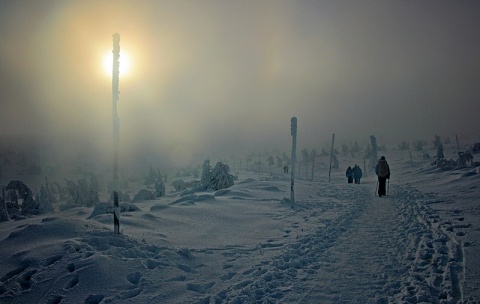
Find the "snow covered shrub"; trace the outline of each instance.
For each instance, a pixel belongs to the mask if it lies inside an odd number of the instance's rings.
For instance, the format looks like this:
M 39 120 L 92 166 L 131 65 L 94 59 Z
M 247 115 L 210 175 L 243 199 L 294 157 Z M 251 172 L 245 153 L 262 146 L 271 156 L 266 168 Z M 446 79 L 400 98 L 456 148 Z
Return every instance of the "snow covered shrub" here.
M 150 166 L 148 175 L 145 177 L 144 184 L 145 185 L 153 184 L 157 178 L 157 175 L 155 171 L 152 166 Z
M 38 207 L 41 212 L 42 213 L 51 212 L 54 210 L 53 205 L 55 202 L 55 198 L 53 194 L 50 190 L 47 182 L 47 186 L 41 185 L 40 192 L 40 193 L 37 197 L 37 199 L 39 207 Z
M 187 186 L 185 182 L 181 179 L 180 179 L 172 182 L 172 186 L 174 187 L 175 191 L 182 191 L 187 189 Z
M 102 214 L 112 214 L 114 213 L 114 209 L 113 202 L 101 202 L 97 204 L 96 204 L 90 216 L 88 217 L 89 219 Z M 120 203 L 119 204 L 120 212 L 131 212 L 140 211 L 140 209 L 135 205 L 131 203 L 126 203 L 122 202 Z
M 407 141 L 403 141 L 398 145 L 398 149 L 403 151 L 408 150 L 409 150 L 409 143 L 405 142 Z
M 337 157 L 335 153 L 333 154 L 332 155 L 332 159 L 333 163 L 332 168 L 337 169 L 339 169 L 339 162 Z
M 202 169 L 201 184 L 204 185 L 208 185 L 208 184 L 210 181 L 211 168 L 209 160 L 206 160 L 203 162 Z
M 212 190 L 216 191 L 221 189 L 228 188 L 234 185 L 234 176 L 231 174 L 229 174 L 229 166 L 218 161 L 213 170 L 209 171 L 205 171 L 209 166 L 209 160 L 208 163 L 208 167 L 205 165 L 207 161 L 204 161 L 204 171 L 202 174 L 202 179 L 201 184 L 205 190 Z
M 24 184 L 23 182 L 19 181 L 12 181 L 7 185 L 6 190 L 14 190 L 15 195 L 19 197 L 19 198 L 23 200 L 21 207 L 21 215 L 34 214 L 38 214 L 42 212 L 39 208 L 38 202 L 34 200 L 32 192 L 29 187 Z
M 437 146 L 436 144 L 437 150 L 437 159 L 440 160 L 438 159 L 443 159 L 444 157 L 444 150 L 443 145 L 440 141 L 440 144 L 439 142 Z
M 161 179 L 157 179 L 157 181 L 155 183 L 155 196 L 157 197 L 161 197 L 165 195 L 166 194 L 165 185 L 163 181 L 163 179 L 159 178 Z
M 137 201 L 153 200 L 155 199 L 155 195 L 150 191 L 146 189 L 141 189 L 134 197 L 132 201 L 132 203 L 139 202 Z
M 7 209 L 6 203 L 3 198 L 0 198 L 0 222 L 7 221 L 11 220 L 10 219 Z M 4 196 L 5 196 L 5 189 L 3 189 Z
M 370 159 L 369 166 L 374 168 L 378 160 L 377 152 L 378 152 L 377 142 L 375 137 L 373 134 L 371 137 L 370 135 L 371 142 L 371 146 L 368 152 L 369 152 L 368 155 L 364 155 L 367 157 L 364 157 Z
M 423 151 L 423 148 L 426 144 L 426 142 L 421 140 L 419 140 L 415 143 L 414 144 L 415 150 L 418 151 Z
M 435 135 L 435 136 L 435 140 L 433 142 L 434 148 L 438 148 L 441 144 L 442 146 L 441 137 L 437 135 Z
M 98 183 L 96 177 L 93 173 L 89 173 L 89 181 L 85 178 L 80 179 L 77 183 L 66 179 L 66 191 L 70 198 L 70 201 L 66 204 L 72 207 L 77 206 L 85 206 L 89 207 L 94 205 L 99 202 L 99 196 L 98 192 L 99 188 Z

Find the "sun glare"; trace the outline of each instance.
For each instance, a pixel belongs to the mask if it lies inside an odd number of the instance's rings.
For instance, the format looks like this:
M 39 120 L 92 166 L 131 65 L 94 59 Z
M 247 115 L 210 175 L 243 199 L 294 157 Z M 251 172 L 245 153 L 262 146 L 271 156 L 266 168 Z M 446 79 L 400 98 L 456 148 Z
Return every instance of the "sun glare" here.
M 130 59 L 127 53 L 126 53 L 122 51 L 120 52 L 119 65 L 119 72 L 121 76 L 123 76 L 127 75 L 130 69 Z M 113 56 L 112 52 L 108 52 L 110 53 L 105 54 L 103 61 L 103 68 L 106 74 L 110 76 L 112 75 L 113 63 Z

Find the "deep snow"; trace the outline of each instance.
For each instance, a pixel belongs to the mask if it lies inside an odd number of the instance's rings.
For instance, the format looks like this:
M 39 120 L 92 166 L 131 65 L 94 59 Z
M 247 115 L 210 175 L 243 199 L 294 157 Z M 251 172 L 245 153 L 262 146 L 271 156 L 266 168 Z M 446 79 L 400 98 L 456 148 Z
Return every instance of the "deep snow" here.
M 328 184 L 327 158 L 319 158 L 314 181 L 296 179 L 296 205 L 289 204 L 290 175 L 238 170 L 239 178 L 231 188 L 212 192 L 176 192 L 167 184 L 167 196 L 154 200 L 136 202 L 141 211 L 122 213 L 120 225 L 122 235 L 113 235 L 113 214 L 102 214 L 90 217 L 94 208 L 76 208 L 15 221 L 0 223 L 0 303 L 422 303 L 480 303 L 480 262 L 479 179 L 478 168 L 471 167 L 452 170 L 439 170 L 414 152 L 414 162 L 410 163 L 408 151 L 383 151 L 392 170 L 388 196 L 380 198 L 375 195 L 376 179 L 370 171 L 360 185 L 346 183 L 344 168 L 358 161 L 350 156 L 339 156 L 341 169 L 333 172 Z M 131 184 L 127 192 L 132 196 L 144 186 Z

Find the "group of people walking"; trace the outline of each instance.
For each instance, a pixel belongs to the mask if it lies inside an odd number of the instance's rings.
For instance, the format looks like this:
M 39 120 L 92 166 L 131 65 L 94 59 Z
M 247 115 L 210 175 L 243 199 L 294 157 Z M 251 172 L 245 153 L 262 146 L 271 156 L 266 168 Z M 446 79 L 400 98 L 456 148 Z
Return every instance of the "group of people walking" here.
M 390 169 L 388 164 L 385 158 L 385 156 L 381 156 L 377 163 L 375 167 L 375 172 L 378 178 L 378 193 L 379 197 L 385 196 L 387 191 L 386 187 L 386 183 L 390 178 Z M 353 168 L 349 166 L 346 171 L 347 182 L 350 183 L 360 184 L 360 180 L 363 176 L 361 168 L 357 164 Z
M 362 178 L 363 174 L 362 170 L 361 169 L 358 165 L 354 164 L 356 165 L 352 168 L 349 166 L 346 171 L 346 175 L 348 183 L 352 183 L 355 182 L 355 184 L 360 184 L 360 179 Z

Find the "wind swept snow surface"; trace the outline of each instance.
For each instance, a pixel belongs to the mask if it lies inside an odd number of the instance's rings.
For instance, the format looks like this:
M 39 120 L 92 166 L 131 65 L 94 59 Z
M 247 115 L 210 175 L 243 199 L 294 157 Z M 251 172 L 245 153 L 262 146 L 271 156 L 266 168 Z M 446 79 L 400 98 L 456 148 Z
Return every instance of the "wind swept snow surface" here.
M 0 223 L 0 303 L 365 303 L 479 303 L 480 288 L 478 248 L 479 240 L 479 177 L 474 168 L 443 171 L 431 167 L 427 161 L 410 164 L 397 151 L 396 158 L 387 156 L 392 172 L 392 178 L 387 197 L 378 198 L 374 193 L 376 182 L 371 172 L 359 185 L 346 183 L 343 170 L 334 172 L 331 184 L 327 182 L 327 176 L 311 181 L 296 179 L 296 205 L 289 204 L 289 175 L 274 175 L 249 171 L 239 171 L 239 178 L 232 187 L 216 191 L 179 193 L 167 188 L 167 196 L 134 203 L 140 210 L 121 213 L 121 235 L 113 235 L 113 214 L 92 214 L 93 208 L 75 208 L 60 212 Z M 129 192 L 137 193 L 140 185 Z

